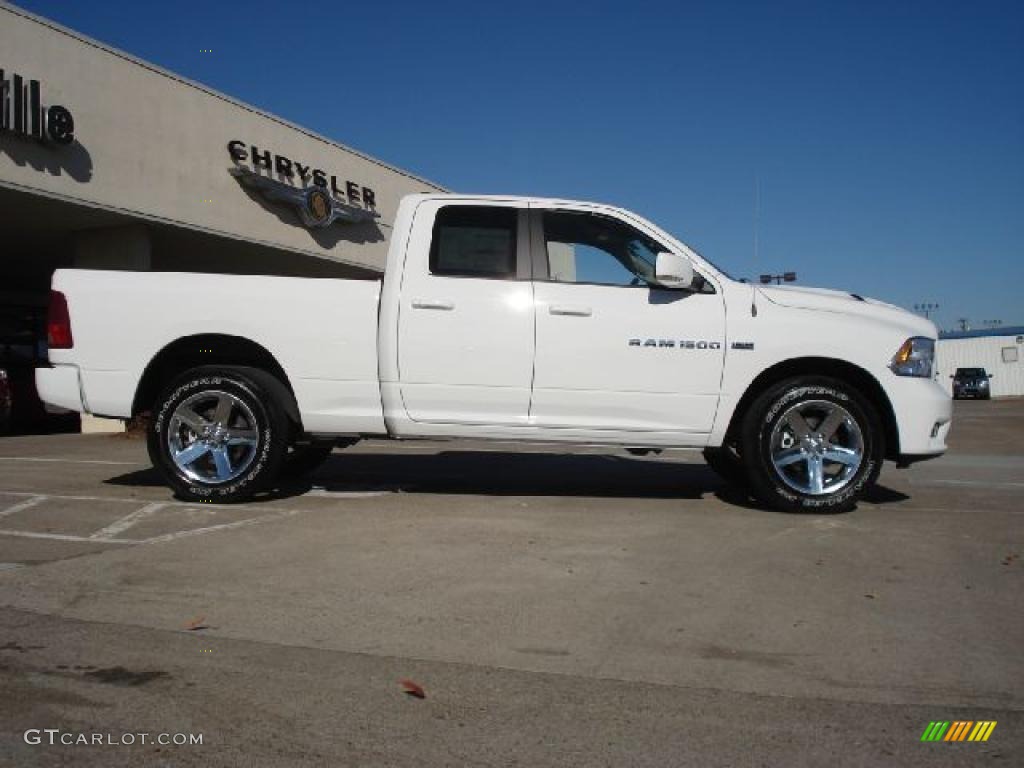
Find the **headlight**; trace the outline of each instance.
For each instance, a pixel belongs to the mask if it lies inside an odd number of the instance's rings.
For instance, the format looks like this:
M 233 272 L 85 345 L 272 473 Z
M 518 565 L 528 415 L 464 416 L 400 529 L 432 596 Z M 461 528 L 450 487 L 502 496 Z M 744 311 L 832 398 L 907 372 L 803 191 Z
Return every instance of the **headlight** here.
M 896 375 L 913 377 L 930 378 L 933 372 L 935 343 L 933 339 L 922 337 L 913 337 L 904 342 L 893 357 L 889 367 Z

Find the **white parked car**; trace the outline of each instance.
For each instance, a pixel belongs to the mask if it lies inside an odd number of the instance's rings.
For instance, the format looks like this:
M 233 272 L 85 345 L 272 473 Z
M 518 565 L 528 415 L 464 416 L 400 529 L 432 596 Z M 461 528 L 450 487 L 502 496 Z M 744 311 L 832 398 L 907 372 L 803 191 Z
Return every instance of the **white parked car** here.
M 59 270 L 53 278 L 50 367 L 37 371 L 38 390 L 47 402 L 86 413 L 125 418 L 151 411 L 149 449 L 153 462 L 179 496 L 231 502 L 273 485 L 281 473 L 313 467 L 336 443 L 366 437 L 475 438 L 648 448 L 701 448 L 713 469 L 769 505 L 786 510 L 846 510 L 876 480 L 884 459 L 906 464 L 943 453 L 952 410 L 950 397 L 933 378 L 934 324 L 891 305 L 839 291 L 753 285 L 733 279 L 677 239 L 629 211 L 598 204 L 526 198 L 429 194 L 409 196 L 400 204 L 383 281 L 72 270 Z

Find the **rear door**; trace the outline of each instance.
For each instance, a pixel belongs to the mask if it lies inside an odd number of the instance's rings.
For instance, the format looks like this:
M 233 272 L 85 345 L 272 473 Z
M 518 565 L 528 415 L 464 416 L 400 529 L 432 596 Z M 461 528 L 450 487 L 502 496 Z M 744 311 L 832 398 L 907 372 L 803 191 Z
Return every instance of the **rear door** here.
M 519 425 L 527 423 L 533 370 L 535 330 L 526 208 L 511 202 L 426 201 L 417 208 L 403 274 L 398 323 L 398 358 L 400 389 L 406 413 L 413 421 L 491 425 Z

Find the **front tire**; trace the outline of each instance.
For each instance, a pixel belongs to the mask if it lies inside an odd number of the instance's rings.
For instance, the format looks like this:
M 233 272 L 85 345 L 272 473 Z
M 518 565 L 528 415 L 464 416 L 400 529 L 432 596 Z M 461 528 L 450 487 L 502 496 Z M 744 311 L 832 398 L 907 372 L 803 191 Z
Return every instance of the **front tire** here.
M 708 465 L 725 483 L 731 489 L 744 492 L 749 491 L 749 483 L 746 470 L 742 460 L 731 445 L 724 445 L 718 448 L 704 448 L 703 457 Z
M 276 479 L 287 450 L 289 425 L 286 413 L 275 395 L 276 387 L 270 374 L 253 367 L 198 367 L 186 372 L 165 389 L 157 399 L 148 431 L 148 448 L 152 463 L 180 498 L 217 503 L 241 501 L 270 486 Z
M 355 444 L 357 440 L 349 438 L 307 438 L 295 442 L 291 445 L 282 465 L 280 476 L 289 479 L 297 479 L 314 471 L 329 458 L 334 448 L 342 448 Z
M 841 381 L 824 377 L 795 377 L 773 386 L 756 399 L 745 416 L 742 429 L 743 453 L 753 494 L 767 504 L 782 511 L 828 513 L 849 511 L 878 477 L 885 452 L 883 432 L 876 410 L 856 389 Z

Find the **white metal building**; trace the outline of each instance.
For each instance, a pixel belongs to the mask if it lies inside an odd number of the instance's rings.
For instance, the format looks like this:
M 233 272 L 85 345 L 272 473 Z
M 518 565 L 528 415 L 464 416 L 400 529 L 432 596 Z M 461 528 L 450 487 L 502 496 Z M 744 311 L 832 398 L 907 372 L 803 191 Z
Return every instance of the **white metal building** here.
M 990 390 L 993 397 L 1012 396 L 1024 396 L 1024 326 L 988 330 L 944 333 L 938 343 L 936 353 L 939 380 L 951 389 L 951 376 L 957 368 L 984 368 L 991 375 Z

